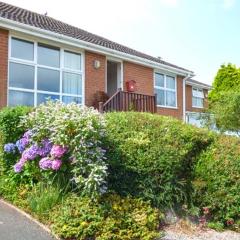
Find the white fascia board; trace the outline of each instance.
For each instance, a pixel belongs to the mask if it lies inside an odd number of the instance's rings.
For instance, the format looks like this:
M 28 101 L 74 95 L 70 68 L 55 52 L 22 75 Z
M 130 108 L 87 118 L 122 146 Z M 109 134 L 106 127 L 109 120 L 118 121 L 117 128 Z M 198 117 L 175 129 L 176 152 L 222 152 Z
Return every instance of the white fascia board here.
M 108 56 L 115 57 L 119 58 L 123 60 L 133 62 L 142 65 L 157 69 L 168 71 L 177 74 L 185 76 L 189 75 L 193 76 L 194 75 L 192 71 L 183 70 L 162 64 L 158 63 L 142 58 L 125 53 L 115 50 L 104 47 L 91 43 L 63 35 L 63 34 L 56 33 L 28 25 L 4 18 L 0 17 L 0 26 L 6 29 L 31 35 L 54 41 L 60 42 L 64 44 L 69 45 L 91 51 Z
M 186 85 L 189 85 L 193 87 L 204 89 L 211 90 L 212 88 L 210 85 L 208 88 L 208 86 L 200 84 L 194 83 L 187 81 L 186 80 Z

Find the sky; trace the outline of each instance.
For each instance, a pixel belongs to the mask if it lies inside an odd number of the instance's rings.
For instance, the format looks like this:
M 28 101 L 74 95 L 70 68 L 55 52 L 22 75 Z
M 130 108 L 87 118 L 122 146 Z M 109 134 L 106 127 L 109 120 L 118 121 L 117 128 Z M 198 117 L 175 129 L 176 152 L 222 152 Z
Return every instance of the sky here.
M 240 67 L 240 0 L 121 0 L 117 1 L 111 0 L 43 0 L 36 1 L 32 0 L 2 0 L 5 2 L 18 6 L 43 14 L 47 12 L 48 16 L 52 17 L 119 43 L 162 59 L 193 71 L 196 75 L 194 79 L 211 84 L 220 66 L 225 63 L 233 63 Z

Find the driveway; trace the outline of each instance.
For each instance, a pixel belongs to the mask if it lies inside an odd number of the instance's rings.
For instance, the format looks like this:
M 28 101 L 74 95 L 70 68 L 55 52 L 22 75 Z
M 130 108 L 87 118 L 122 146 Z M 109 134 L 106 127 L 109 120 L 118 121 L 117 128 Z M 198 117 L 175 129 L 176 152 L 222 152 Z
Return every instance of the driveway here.
M 44 230 L 37 224 L 29 219 L 13 208 L 9 206 L 0 200 L 0 239 L 3 240 L 54 240 L 54 238 L 50 236 L 50 234 Z

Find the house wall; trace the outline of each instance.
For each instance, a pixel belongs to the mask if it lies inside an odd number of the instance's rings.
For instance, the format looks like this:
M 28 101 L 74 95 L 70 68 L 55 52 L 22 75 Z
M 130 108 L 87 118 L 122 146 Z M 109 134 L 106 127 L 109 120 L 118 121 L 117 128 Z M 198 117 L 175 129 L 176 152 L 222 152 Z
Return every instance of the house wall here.
M 105 87 L 106 61 L 106 57 L 103 55 L 101 55 L 94 53 L 86 51 L 85 54 L 85 103 L 87 106 L 91 106 L 93 104 L 94 100 L 94 94 L 98 91 L 105 91 Z M 100 62 L 100 68 L 96 69 L 93 64 L 95 60 L 101 61 Z
M 177 108 L 170 108 L 158 107 L 157 109 L 157 113 L 162 115 L 171 116 L 180 119 L 184 118 L 183 117 L 183 81 L 184 77 L 180 76 L 178 76 L 176 77 L 177 81 Z
M 205 97 L 204 99 L 204 108 L 197 108 L 192 107 L 192 86 L 188 85 L 186 85 L 186 111 L 191 112 L 202 112 L 205 107 L 206 109 L 208 106 L 208 102 L 206 96 L 205 98 L 206 95 L 207 97 L 208 91 L 207 89 L 203 89 L 204 97 Z
M 106 56 L 88 51 L 85 51 L 85 104 L 88 106 L 92 106 L 94 102 L 94 94 L 98 91 L 106 92 L 106 68 L 107 60 Z M 126 91 L 126 82 L 132 80 L 136 81 L 137 92 L 144 94 L 153 95 L 154 93 L 154 69 L 133 63 L 123 61 L 123 87 Z M 6 30 L 0 29 L 0 94 L 0 107 L 3 107 L 7 105 L 7 95 L 8 61 L 8 31 Z M 164 115 L 169 115 L 177 118 L 182 119 L 183 109 L 183 77 L 177 75 L 177 108 L 175 109 L 159 107 L 157 109 L 157 113 Z M 194 109 L 191 107 L 192 103 L 191 86 L 187 86 L 186 93 L 186 100 L 187 107 L 186 111 L 199 111 L 199 109 Z M 100 61 L 100 68 L 94 68 L 94 61 L 96 60 Z
M 150 68 L 132 63 L 128 62 L 124 62 L 123 65 L 123 89 L 126 90 L 126 82 L 132 80 L 136 81 L 136 87 L 137 91 L 136 92 L 149 95 L 153 95 L 154 93 L 154 81 L 153 76 L 154 70 L 151 68 Z
M 6 30 L 0 29 L 0 108 L 6 106 L 7 104 L 7 90 L 8 68 L 8 31 Z

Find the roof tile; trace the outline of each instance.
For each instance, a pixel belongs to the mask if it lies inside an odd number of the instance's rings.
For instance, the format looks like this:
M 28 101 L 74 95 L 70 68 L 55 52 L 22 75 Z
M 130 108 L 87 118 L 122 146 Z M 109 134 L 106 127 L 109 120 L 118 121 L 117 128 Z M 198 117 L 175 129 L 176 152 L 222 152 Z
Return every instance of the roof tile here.
M 99 36 L 78 28 L 62 22 L 58 20 L 52 18 L 48 16 L 43 15 L 27 10 L 17 7 L 0 1 L 0 17 L 15 21 L 21 23 L 60 34 L 77 39 L 91 43 L 111 49 L 128 54 L 152 61 L 158 63 L 162 64 L 182 70 L 190 71 L 186 69 L 154 57 L 127 47 Z

